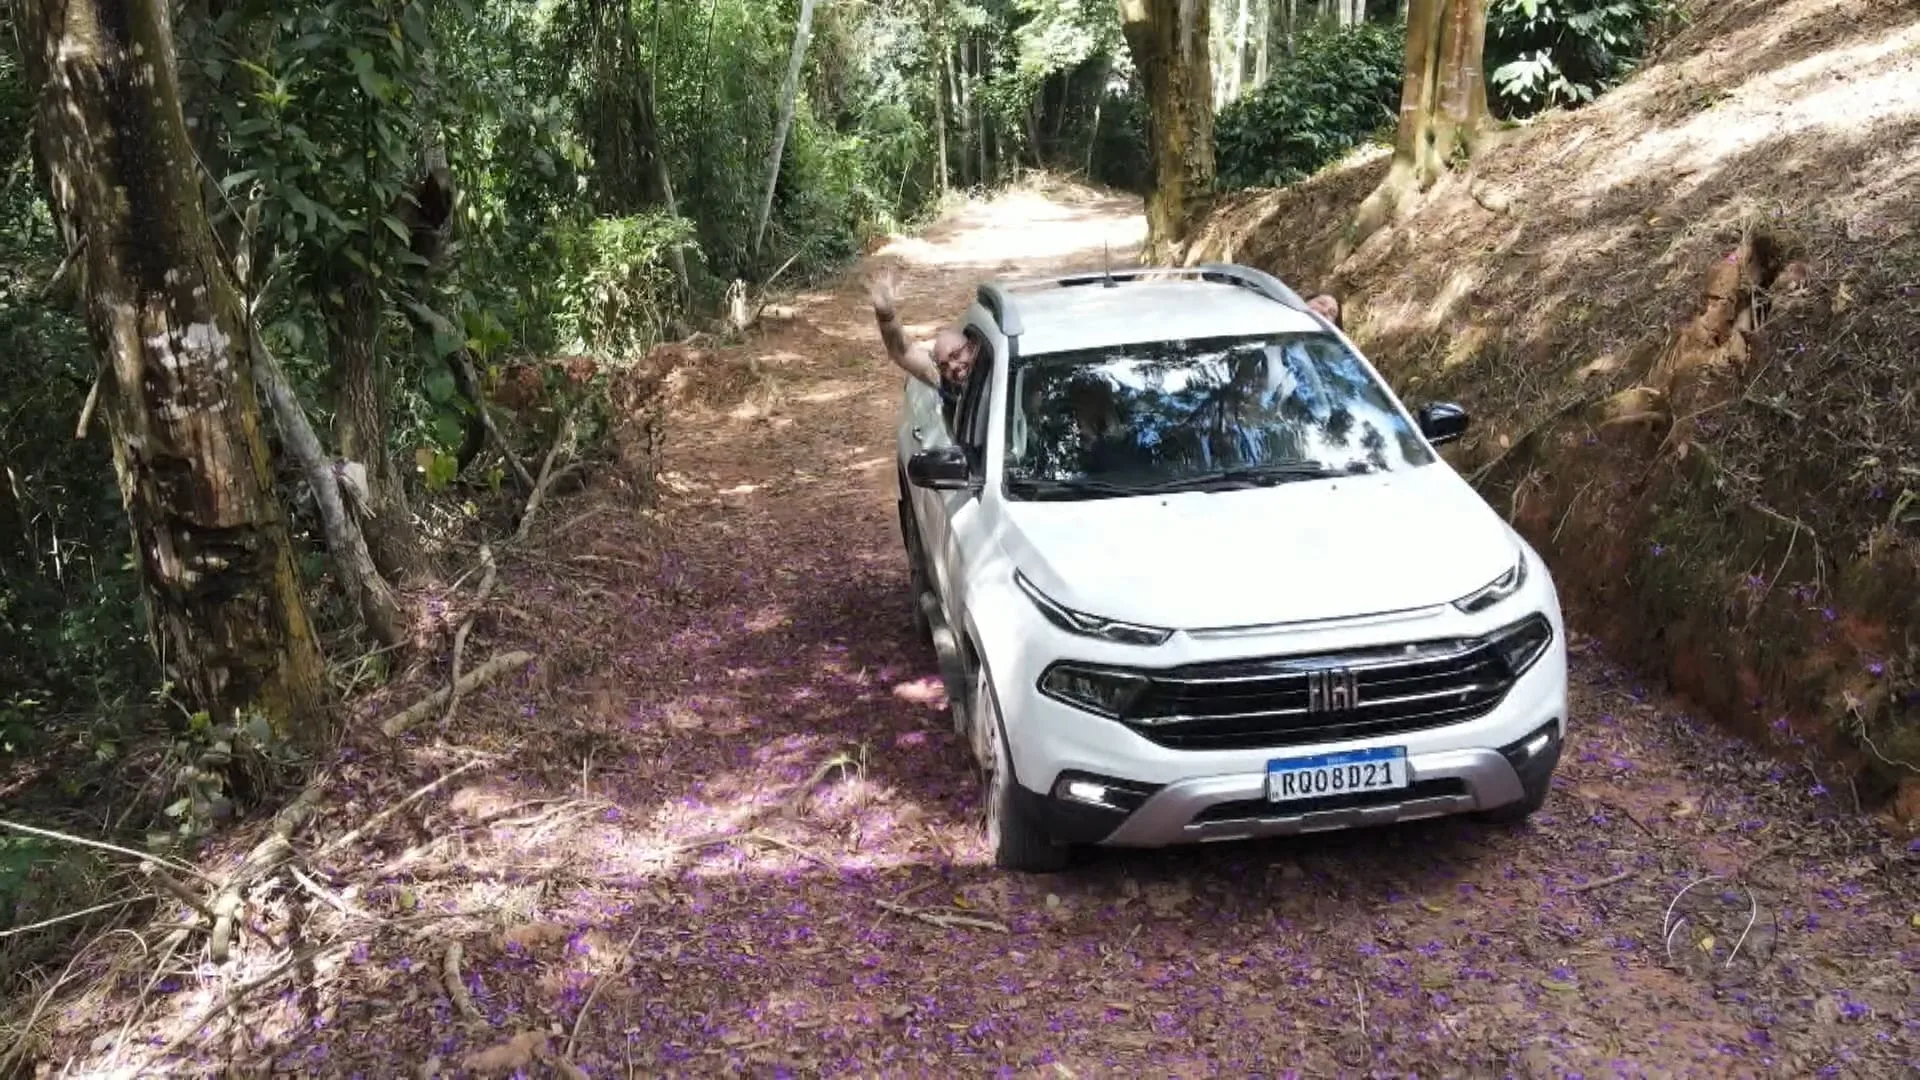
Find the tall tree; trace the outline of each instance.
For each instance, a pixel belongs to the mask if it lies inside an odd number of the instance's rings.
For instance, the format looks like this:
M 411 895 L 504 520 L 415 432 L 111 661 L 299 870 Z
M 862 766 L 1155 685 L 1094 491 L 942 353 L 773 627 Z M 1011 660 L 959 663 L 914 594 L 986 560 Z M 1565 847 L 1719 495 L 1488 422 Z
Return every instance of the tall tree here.
M 1488 113 L 1483 67 L 1487 0 L 1410 0 L 1406 41 L 1406 71 L 1393 157 L 1386 178 L 1359 208 L 1335 249 L 1336 260 L 1343 259 L 1392 218 L 1408 196 L 1424 192 L 1457 161 L 1470 161 L 1485 132 Z
M 191 700 L 218 722 L 261 716 L 280 739 L 313 745 L 325 732 L 321 658 L 300 592 L 287 530 L 274 496 L 258 401 L 250 371 L 250 331 L 242 297 L 215 243 L 183 117 L 166 0 L 18 0 L 23 57 L 38 94 L 38 135 L 52 198 L 73 252 L 83 253 L 89 329 L 106 371 L 105 409 L 156 647 Z
M 771 213 L 787 135 L 792 122 L 816 0 L 802 0 L 786 75 L 781 91 L 780 110 L 769 155 L 764 193 L 755 223 L 749 254 L 757 258 Z
M 1202 200 L 1210 193 L 1214 182 L 1213 115 L 1209 58 L 1209 4 L 1204 0 L 1120 0 L 1121 28 L 1145 87 L 1149 113 L 1149 154 L 1154 185 L 1147 201 L 1148 243 L 1154 258 L 1160 258 L 1184 235 Z

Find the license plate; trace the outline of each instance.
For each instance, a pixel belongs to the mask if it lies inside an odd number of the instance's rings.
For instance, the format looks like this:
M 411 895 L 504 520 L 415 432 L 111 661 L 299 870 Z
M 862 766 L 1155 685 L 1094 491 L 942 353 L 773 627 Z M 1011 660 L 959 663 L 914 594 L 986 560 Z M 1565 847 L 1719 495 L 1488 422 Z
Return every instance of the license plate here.
M 1267 798 L 1272 802 L 1312 799 L 1336 795 L 1402 789 L 1409 785 L 1405 748 L 1386 747 L 1270 761 L 1267 774 Z

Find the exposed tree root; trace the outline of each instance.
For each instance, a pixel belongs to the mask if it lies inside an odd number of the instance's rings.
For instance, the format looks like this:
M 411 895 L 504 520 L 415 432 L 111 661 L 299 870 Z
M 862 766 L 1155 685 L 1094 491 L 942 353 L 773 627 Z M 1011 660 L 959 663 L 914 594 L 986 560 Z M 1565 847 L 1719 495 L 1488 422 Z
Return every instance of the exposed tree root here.
M 511 651 L 493 657 L 471 672 L 461 676 L 457 691 L 463 695 L 505 673 L 530 663 L 535 658 L 532 653 L 524 651 Z M 421 722 L 444 705 L 455 688 L 450 686 L 434 692 L 381 724 L 381 731 L 390 737 L 398 735 Z

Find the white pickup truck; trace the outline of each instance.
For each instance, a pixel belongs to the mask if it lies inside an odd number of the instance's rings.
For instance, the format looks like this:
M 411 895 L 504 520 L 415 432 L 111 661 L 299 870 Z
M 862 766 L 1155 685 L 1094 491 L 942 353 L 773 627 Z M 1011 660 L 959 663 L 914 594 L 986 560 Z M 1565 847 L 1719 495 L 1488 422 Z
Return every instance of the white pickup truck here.
M 1407 410 L 1345 336 L 1270 274 L 1235 265 L 1190 268 L 1133 270 L 981 286 L 962 326 L 980 348 L 950 417 L 935 390 L 909 378 L 898 433 L 899 511 L 920 631 L 936 648 L 956 727 L 984 770 L 987 840 L 998 866 L 1032 872 L 1061 868 L 1076 845 L 1159 846 L 1382 824 L 1462 812 L 1517 823 L 1544 803 L 1568 723 L 1565 632 L 1555 588 L 1541 559 L 1433 449 L 1463 433 L 1468 416 L 1452 404 Z

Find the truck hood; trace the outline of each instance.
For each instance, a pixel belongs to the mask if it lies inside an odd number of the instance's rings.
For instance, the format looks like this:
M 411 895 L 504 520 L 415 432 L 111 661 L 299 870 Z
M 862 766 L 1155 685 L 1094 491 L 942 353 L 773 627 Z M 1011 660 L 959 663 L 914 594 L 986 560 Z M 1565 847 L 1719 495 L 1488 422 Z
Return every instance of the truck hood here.
M 1161 628 L 1196 630 L 1270 625 L 1372 615 L 1449 603 L 1489 583 L 1514 564 L 1517 546 L 1508 527 L 1456 473 L 1439 464 L 1398 472 L 1290 483 L 1265 488 L 1071 501 L 1008 502 L 1005 545 L 1016 566 L 1041 590 L 1060 603 L 1086 614 Z

